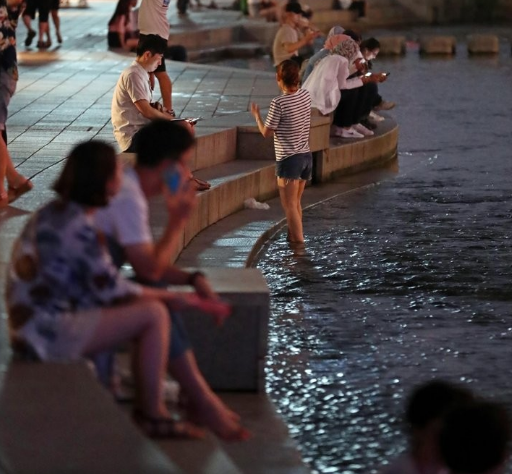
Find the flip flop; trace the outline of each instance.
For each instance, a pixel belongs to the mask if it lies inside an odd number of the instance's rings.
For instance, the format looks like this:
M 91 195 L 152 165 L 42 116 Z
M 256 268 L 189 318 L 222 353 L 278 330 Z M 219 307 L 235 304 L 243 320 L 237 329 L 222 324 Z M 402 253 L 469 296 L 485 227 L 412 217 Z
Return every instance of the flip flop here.
M 8 202 L 11 203 L 18 199 L 20 197 L 24 194 L 32 190 L 33 189 L 33 185 L 31 181 L 27 179 L 22 183 L 16 187 L 9 186 L 8 189 Z
M 211 188 L 211 184 L 206 181 L 200 179 L 195 177 L 191 177 L 191 181 L 192 181 L 195 183 L 197 192 L 198 191 L 203 191 L 208 190 Z
M 151 438 L 158 439 L 167 439 L 171 438 L 186 439 L 203 439 L 205 434 L 203 430 L 190 423 L 182 421 L 177 421 L 171 418 L 154 418 L 146 415 L 139 410 L 134 410 L 132 416 L 133 420 L 145 434 Z

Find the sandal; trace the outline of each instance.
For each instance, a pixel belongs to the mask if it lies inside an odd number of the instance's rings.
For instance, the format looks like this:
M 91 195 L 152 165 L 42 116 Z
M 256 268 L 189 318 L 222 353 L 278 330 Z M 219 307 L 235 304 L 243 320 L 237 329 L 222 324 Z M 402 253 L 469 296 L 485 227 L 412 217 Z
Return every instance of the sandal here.
M 205 434 L 203 430 L 190 423 L 182 421 L 177 421 L 171 418 L 154 418 L 146 415 L 139 410 L 134 410 L 132 416 L 133 420 L 145 434 L 151 438 L 158 439 L 176 438 L 187 439 L 203 439 Z
M 198 191 L 203 191 L 208 190 L 211 188 L 211 184 L 206 181 L 200 179 L 192 176 L 191 179 L 191 181 L 195 184 L 197 192 Z
M 32 182 L 28 179 L 27 179 L 16 187 L 12 186 L 8 186 L 8 203 L 12 203 L 24 194 L 32 190 L 33 186 Z

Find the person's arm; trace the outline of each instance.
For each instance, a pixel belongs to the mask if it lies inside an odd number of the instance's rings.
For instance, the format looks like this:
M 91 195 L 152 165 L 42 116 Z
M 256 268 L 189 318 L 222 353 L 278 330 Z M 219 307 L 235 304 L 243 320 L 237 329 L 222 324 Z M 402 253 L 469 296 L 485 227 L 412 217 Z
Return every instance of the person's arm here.
M 322 33 L 310 29 L 302 38 L 295 42 L 283 42 L 282 45 L 287 53 L 292 53 L 307 45 L 312 44 L 315 38 L 319 36 Z
M 260 132 L 263 136 L 265 138 L 272 136 L 273 136 L 274 132 L 275 131 L 271 129 L 264 125 L 264 124 L 261 118 L 259 106 L 255 103 L 251 103 L 251 113 L 254 117 L 256 121 L 256 123 Z
M 171 310 L 179 311 L 186 309 L 196 309 L 204 313 L 211 315 L 214 319 L 215 324 L 219 326 L 223 324 L 226 319 L 230 316 L 232 310 L 231 305 L 216 299 L 204 299 L 195 294 L 187 293 L 171 292 L 165 289 L 141 286 L 142 290 L 140 297 L 154 298 L 159 299 L 167 303 Z
M 174 195 L 165 188 L 164 193 L 168 215 L 168 220 L 163 233 L 157 242 L 146 242 L 124 245 L 125 252 L 128 260 L 139 278 L 150 281 L 157 281 L 164 279 L 170 283 L 181 284 L 182 282 L 174 280 L 181 276 L 172 272 L 168 273 L 172 257 L 173 257 L 186 222 L 196 202 L 196 194 L 194 188 L 190 185 L 189 172 L 183 167 L 181 171 L 181 183 L 178 190 Z
M 146 118 L 152 120 L 158 119 L 173 120 L 175 119 L 175 116 L 170 114 L 166 112 L 162 112 L 151 106 L 149 101 L 144 99 L 140 99 L 142 100 L 137 100 L 134 104 L 138 111 Z

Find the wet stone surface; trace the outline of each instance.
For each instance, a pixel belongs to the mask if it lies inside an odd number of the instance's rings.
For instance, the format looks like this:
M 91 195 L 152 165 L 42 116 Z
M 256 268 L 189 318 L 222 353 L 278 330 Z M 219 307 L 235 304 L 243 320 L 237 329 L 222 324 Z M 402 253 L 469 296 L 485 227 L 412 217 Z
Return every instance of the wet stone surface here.
M 500 57 L 470 58 L 462 51 L 454 59 L 424 58 L 409 53 L 405 58 L 377 60 L 375 68 L 392 72 L 380 91 L 385 98 L 399 103 L 393 114 L 400 126 L 398 171 L 393 178 L 338 198 L 305 213 L 306 252 L 291 252 L 283 234 L 272 242 L 259 265 L 271 286 L 273 307 L 267 375 L 268 389 L 315 473 L 373 473 L 405 447 L 401 421 L 404 399 L 413 386 L 435 377 L 463 383 L 479 393 L 512 406 L 512 320 L 511 316 L 512 244 L 510 233 L 512 216 L 510 133 L 512 122 L 509 106 L 512 101 L 510 44 L 502 44 Z

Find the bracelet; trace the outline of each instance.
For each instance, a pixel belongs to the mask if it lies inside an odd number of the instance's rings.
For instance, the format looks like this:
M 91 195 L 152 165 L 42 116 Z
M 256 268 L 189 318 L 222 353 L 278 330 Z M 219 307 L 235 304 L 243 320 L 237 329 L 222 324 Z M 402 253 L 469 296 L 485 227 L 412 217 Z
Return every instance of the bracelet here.
M 195 271 L 188 276 L 186 283 L 191 286 L 194 286 L 195 284 L 196 279 L 199 277 L 204 277 L 205 275 L 203 272 L 199 271 Z

